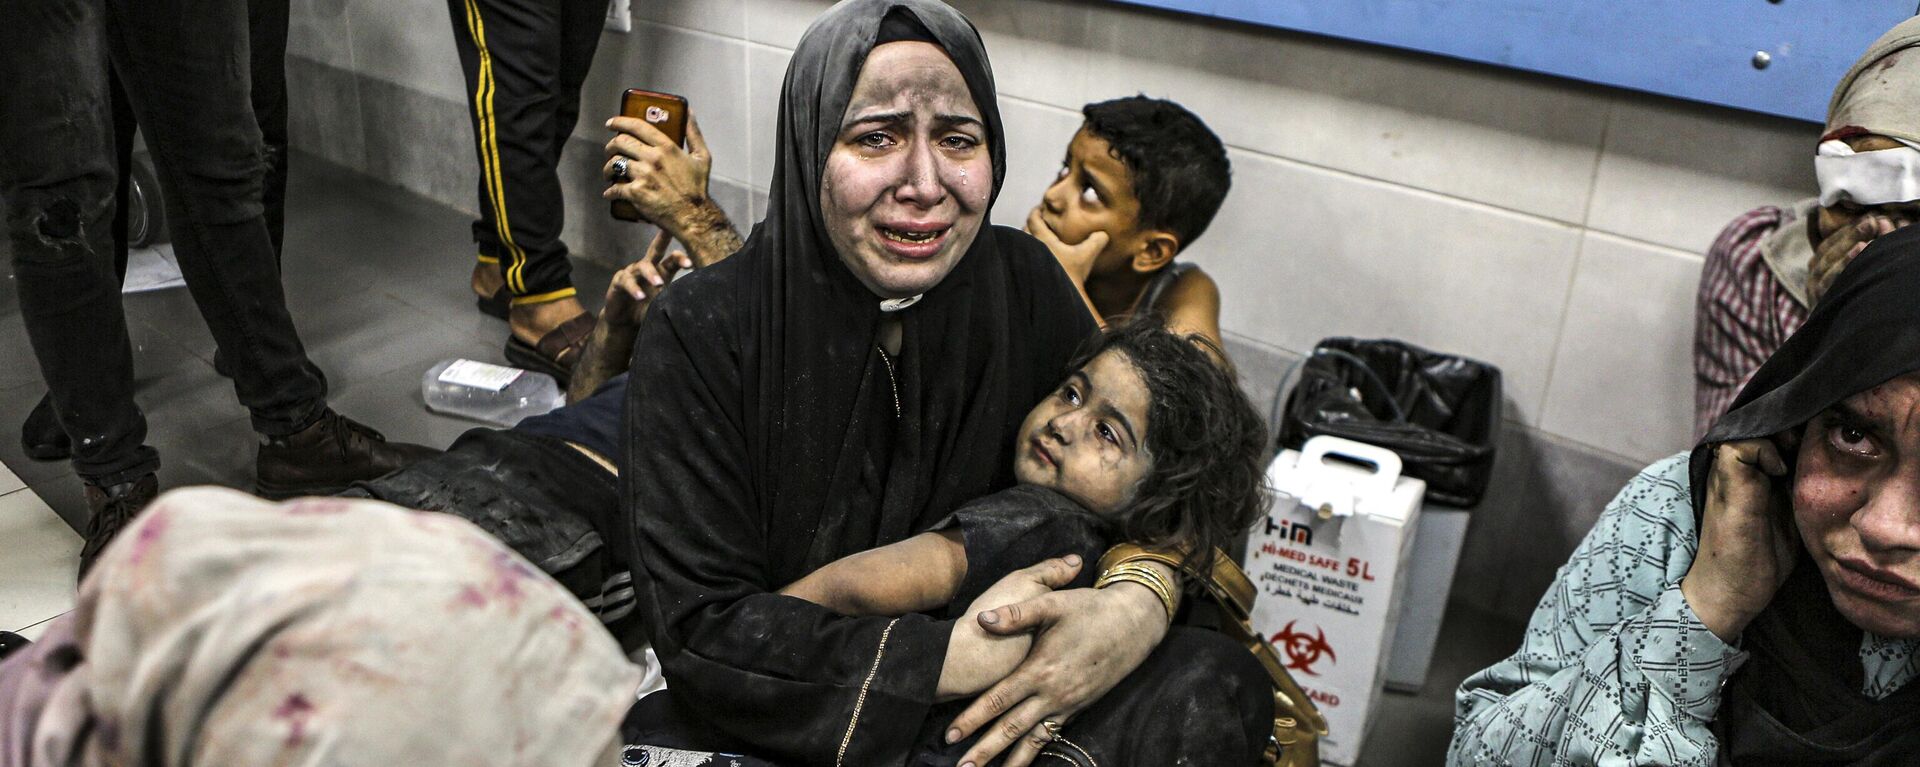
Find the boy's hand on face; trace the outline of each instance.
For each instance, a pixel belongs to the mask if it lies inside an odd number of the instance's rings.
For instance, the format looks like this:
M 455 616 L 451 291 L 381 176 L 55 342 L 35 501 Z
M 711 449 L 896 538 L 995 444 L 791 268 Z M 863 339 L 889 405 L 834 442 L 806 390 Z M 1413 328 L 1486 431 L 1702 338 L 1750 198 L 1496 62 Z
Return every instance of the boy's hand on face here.
M 1105 231 L 1095 231 L 1079 244 L 1067 244 L 1045 223 L 1042 206 L 1036 206 L 1029 215 L 1025 229 L 1031 235 L 1042 242 L 1053 254 L 1071 278 L 1078 284 L 1084 286 L 1099 255 L 1106 247 L 1110 239 Z

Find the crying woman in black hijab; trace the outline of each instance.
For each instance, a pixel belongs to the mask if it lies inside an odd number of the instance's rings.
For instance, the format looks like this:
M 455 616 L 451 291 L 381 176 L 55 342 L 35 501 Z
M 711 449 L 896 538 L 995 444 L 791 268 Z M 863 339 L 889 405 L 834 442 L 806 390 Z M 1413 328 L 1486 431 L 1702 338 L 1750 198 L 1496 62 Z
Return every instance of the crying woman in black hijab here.
M 637 706 L 629 733 L 649 743 L 746 753 L 795 764 L 902 764 L 914 753 L 934 704 L 980 693 L 951 687 L 950 661 L 966 658 L 971 634 L 936 616 L 848 617 L 776 592 L 822 565 L 921 533 L 968 501 L 1012 486 L 1011 446 L 1025 413 L 1058 383 L 1075 348 L 1096 330 L 1073 286 L 1047 250 L 1025 233 L 985 222 L 1005 169 L 1004 140 L 992 75 L 976 30 L 954 10 L 934 0 L 848 0 L 829 10 L 802 35 L 784 80 L 768 213 L 736 256 L 685 276 L 659 295 L 637 337 L 626 411 L 626 453 L 621 474 L 624 525 L 613 544 L 632 561 L 639 610 L 670 687 Z M 984 717 L 994 728 L 1041 733 L 1040 718 L 1067 722 L 1141 665 L 1167 632 L 1165 610 L 1147 588 L 1057 590 L 1025 605 L 1039 632 L 1016 686 L 999 697 L 1014 709 Z

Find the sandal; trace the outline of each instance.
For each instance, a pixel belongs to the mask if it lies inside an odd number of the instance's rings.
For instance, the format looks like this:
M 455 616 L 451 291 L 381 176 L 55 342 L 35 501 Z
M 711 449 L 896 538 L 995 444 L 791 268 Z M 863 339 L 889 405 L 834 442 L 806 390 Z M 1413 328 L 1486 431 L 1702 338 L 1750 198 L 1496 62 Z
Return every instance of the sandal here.
M 507 360 L 514 366 L 547 374 L 553 377 L 564 391 L 570 381 L 572 368 L 596 324 L 596 318 L 590 313 L 583 313 L 561 324 L 541 337 L 536 344 L 529 344 L 510 333 L 504 352 Z
M 490 296 L 475 296 L 476 308 L 482 313 L 505 321 L 509 316 L 511 300 L 512 296 L 504 284 Z

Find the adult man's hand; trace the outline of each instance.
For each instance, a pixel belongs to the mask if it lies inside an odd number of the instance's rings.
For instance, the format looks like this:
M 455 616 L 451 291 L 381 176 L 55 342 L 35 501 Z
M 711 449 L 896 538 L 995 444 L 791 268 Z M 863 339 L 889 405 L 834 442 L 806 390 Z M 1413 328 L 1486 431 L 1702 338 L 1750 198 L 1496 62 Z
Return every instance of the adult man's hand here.
M 627 327 L 637 327 L 652 297 L 657 295 L 678 271 L 694 266 L 691 258 L 683 251 L 668 252 L 673 237 L 663 229 L 654 237 L 642 258 L 616 272 L 608 287 L 601 315 L 601 323 Z
M 986 726 L 982 736 L 961 760 L 962 767 L 984 765 L 1005 751 L 1007 767 L 1026 767 L 1052 738 L 1040 724 L 1047 720 L 1061 725 L 1098 700 L 1143 663 L 1169 629 L 1165 608 L 1147 588 L 1124 582 L 1109 588 L 1058 591 L 979 615 L 981 625 L 998 635 L 1036 630 L 1037 636 L 1027 657 L 1014 672 L 979 696 L 954 722 L 946 738 L 953 743 Z
M 1098 256 L 1106 247 L 1111 238 L 1105 231 L 1096 231 L 1078 244 L 1067 244 L 1046 224 L 1041 207 L 1037 205 L 1030 214 L 1025 229 L 1028 233 L 1041 241 L 1055 256 L 1069 276 L 1083 288 Z
M 642 119 L 620 116 L 608 120 L 606 126 L 616 132 L 605 148 L 608 158 L 602 174 L 611 183 L 603 193 L 604 198 L 624 200 L 633 204 L 647 221 L 679 235 L 700 209 L 711 204 L 708 188 L 712 157 L 696 121 L 689 114 L 685 150 L 656 128 Z M 620 158 L 626 158 L 626 179 L 619 178 L 613 163 Z
M 1818 246 L 1809 267 L 1807 289 L 1809 304 L 1817 304 L 1839 274 L 1873 239 L 1913 223 L 1915 211 L 1902 208 L 1876 210 L 1861 216 L 1850 224 L 1838 228 L 1826 236 Z
M 1681 584 L 1682 595 L 1707 628 L 1724 641 L 1732 642 L 1771 601 L 1792 570 L 1800 542 L 1792 525 L 1785 484 L 1790 472 L 1774 439 L 1761 438 L 1720 444 L 1714 447 L 1713 463 L 1708 482 L 1698 552 Z

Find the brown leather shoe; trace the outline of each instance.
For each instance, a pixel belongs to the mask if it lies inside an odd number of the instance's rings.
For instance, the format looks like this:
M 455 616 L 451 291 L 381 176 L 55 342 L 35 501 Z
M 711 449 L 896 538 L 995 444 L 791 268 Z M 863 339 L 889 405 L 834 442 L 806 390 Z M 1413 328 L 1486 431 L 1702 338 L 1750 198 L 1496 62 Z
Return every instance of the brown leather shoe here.
M 80 554 L 79 576 L 83 579 L 99 555 L 120 531 L 126 527 L 159 494 L 156 475 L 149 473 L 135 480 L 105 487 L 89 483 L 84 486 L 85 498 L 91 512 L 85 529 L 85 541 Z
M 421 445 L 389 442 L 378 431 L 340 415 L 330 409 L 309 428 L 292 435 L 264 440 L 257 450 L 255 493 L 268 499 L 283 499 L 297 496 L 338 494 L 357 481 L 374 479 L 441 452 Z

